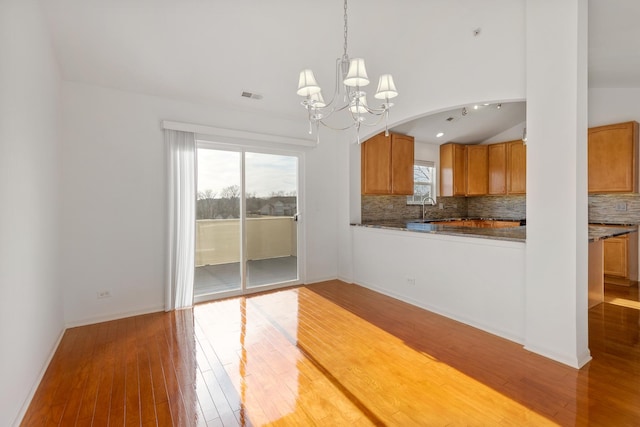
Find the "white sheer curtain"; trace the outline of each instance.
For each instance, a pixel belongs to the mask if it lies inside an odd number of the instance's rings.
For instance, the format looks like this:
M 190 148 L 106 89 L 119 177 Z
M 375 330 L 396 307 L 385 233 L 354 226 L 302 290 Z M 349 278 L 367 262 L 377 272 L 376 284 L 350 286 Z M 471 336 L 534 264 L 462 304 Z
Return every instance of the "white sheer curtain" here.
M 196 146 L 194 133 L 164 129 L 165 143 L 167 151 L 169 181 L 168 186 L 168 226 L 169 246 L 165 303 L 165 311 L 192 306 L 193 301 L 194 262 L 195 242 L 196 176 Z

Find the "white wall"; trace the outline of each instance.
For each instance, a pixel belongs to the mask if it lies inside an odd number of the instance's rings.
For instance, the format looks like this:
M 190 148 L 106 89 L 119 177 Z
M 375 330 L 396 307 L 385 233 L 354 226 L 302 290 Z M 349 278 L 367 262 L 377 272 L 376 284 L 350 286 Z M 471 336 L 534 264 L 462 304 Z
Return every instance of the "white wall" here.
M 351 227 L 354 241 L 354 274 L 356 282 L 364 286 L 517 342 L 523 342 L 525 335 L 524 325 L 525 309 L 525 244 L 521 242 L 512 242 L 478 238 L 437 235 L 425 233 L 398 231 L 361 227 Z M 415 284 L 408 283 L 408 279 L 415 279 Z
M 630 121 L 640 121 L 640 88 L 591 88 L 589 92 L 588 118 L 590 127 L 605 125 Z
M 216 108 L 74 83 L 63 83 L 63 120 L 62 181 L 63 221 L 62 274 L 64 287 L 66 324 L 81 324 L 164 308 L 165 224 L 165 163 L 163 139 L 160 123 L 162 119 L 249 131 L 288 135 L 291 126 L 305 125 L 253 115 L 247 112 Z M 306 210 L 303 221 L 305 225 L 307 266 L 306 278 L 308 282 L 337 277 L 336 210 L 336 174 L 335 143 L 328 137 L 317 148 L 305 149 L 305 170 Z M 99 290 L 111 290 L 112 298 L 98 300 L 96 296 Z
M 59 212 L 58 114 L 60 78 L 38 2 L 30 0 L 2 0 L 0 4 L 0 283 L 2 295 L 0 299 L 0 340 L 2 344 L 0 370 L 0 425 L 7 426 L 18 423 L 63 330 L 62 298 L 58 272 Z
M 563 0 L 552 2 L 527 2 L 527 219 L 526 348 L 575 367 L 580 367 L 590 359 L 588 347 L 587 254 L 587 64 L 587 21 L 587 0 Z

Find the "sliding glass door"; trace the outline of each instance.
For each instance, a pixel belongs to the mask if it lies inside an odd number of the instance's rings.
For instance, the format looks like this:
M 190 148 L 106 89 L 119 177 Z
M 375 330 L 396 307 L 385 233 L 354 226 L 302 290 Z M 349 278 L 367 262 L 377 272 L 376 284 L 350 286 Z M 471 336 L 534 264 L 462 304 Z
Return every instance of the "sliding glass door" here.
M 299 279 L 298 240 L 297 219 L 299 198 L 298 191 L 299 157 L 292 155 L 246 151 L 234 151 L 219 149 L 203 144 L 198 147 L 197 180 L 197 199 L 194 298 L 198 301 L 217 298 L 297 283 Z
M 297 185 L 298 162 L 296 157 L 272 154 L 252 153 L 245 153 L 246 233 L 246 287 L 255 287 L 274 283 L 298 280 L 297 257 L 297 212 L 298 208 Z

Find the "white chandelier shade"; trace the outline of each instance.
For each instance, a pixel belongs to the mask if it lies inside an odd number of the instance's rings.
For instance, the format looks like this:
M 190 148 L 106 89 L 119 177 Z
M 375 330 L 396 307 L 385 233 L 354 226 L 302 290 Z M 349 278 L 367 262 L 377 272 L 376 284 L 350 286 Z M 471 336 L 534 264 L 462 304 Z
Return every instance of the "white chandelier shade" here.
M 297 94 L 301 96 L 309 96 L 318 93 L 320 93 L 321 89 L 316 80 L 312 70 L 306 69 L 300 72 Z
M 366 70 L 364 59 L 360 58 L 356 58 L 351 60 L 347 76 L 346 77 L 343 82 L 346 86 L 353 87 L 363 87 L 368 85 L 369 81 Z
M 377 90 L 374 96 L 377 99 L 390 99 L 396 97 L 398 94 L 391 74 L 385 74 L 380 76 Z

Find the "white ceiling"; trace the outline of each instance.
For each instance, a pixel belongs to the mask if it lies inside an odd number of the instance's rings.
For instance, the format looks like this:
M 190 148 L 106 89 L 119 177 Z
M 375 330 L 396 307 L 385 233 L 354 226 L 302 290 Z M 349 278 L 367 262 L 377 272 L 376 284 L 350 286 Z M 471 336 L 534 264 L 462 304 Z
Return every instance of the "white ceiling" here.
M 324 66 L 342 53 L 342 5 L 340 1 L 294 0 L 265 1 L 261 0 L 41 0 L 50 28 L 63 79 L 199 103 L 229 106 L 297 120 L 305 115 L 295 91 L 298 71 L 303 68 L 313 68 L 319 81 L 333 83 L 332 69 Z M 640 0 L 589 0 L 589 87 L 640 87 Z M 377 1 L 372 7 L 372 2 L 352 1 L 349 5 L 350 50 L 366 58 L 370 75 L 378 75 L 386 63 L 399 63 L 414 56 L 414 43 L 394 43 L 386 28 L 402 29 L 404 37 L 412 38 L 411 29 L 427 16 L 438 18 L 439 2 L 420 0 L 403 0 L 399 2 Z M 524 121 L 524 107 L 515 105 L 487 114 L 476 122 L 471 115 L 448 124 L 460 127 L 451 136 L 460 142 L 475 142 L 486 139 Z M 458 23 L 466 32 L 473 19 L 493 13 L 485 2 L 455 0 L 463 12 L 453 20 L 440 19 L 442 25 L 457 30 Z M 430 141 L 443 116 L 454 115 L 453 111 L 399 126 L 399 130 L 411 133 L 419 140 Z M 264 98 L 259 101 L 240 97 L 242 91 L 258 92 Z M 352 36 L 366 33 L 366 38 Z

